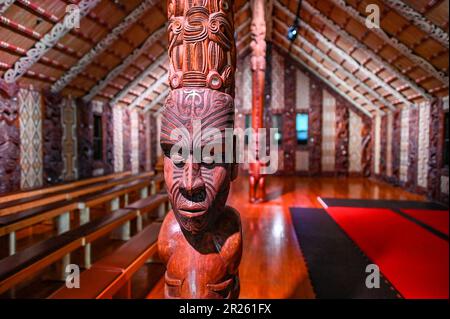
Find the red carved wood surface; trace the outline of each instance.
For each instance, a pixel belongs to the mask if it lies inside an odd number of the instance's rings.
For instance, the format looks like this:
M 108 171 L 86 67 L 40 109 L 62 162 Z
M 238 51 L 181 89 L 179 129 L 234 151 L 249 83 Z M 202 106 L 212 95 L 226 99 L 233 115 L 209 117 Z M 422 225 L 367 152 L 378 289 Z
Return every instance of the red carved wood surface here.
M 349 115 L 350 117 L 349 109 L 345 102 L 340 96 L 336 100 L 336 139 L 335 148 L 336 160 L 335 164 L 336 170 L 336 174 L 340 176 L 345 176 L 348 174 L 349 166 L 349 141 L 350 137 L 349 128 Z
M 401 134 L 401 110 L 396 110 L 393 115 L 393 126 L 392 149 L 392 173 L 393 175 L 392 182 L 397 185 L 400 183 L 400 156 Z
M 265 99 L 264 95 L 265 85 L 266 63 L 266 50 L 267 46 L 265 41 L 266 35 L 265 6 L 263 0 L 255 0 L 251 2 L 252 8 L 251 35 L 252 39 L 250 44 L 251 50 L 252 86 L 252 127 L 254 132 L 253 136 L 255 140 L 256 163 L 250 163 L 249 170 L 250 176 L 249 180 L 250 184 L 249 198 L 250 202 L 264 201 L 265 196 L 265 177 L 261 175 L 262 164 L 260 161 L 260 153 L 262 149 L 259 143 L 259 129 L 263 128 L 264 104 Z
M 443 113 L 442 100 L 436 99 L 430 104 L 430 141 L 429 148 L 428 191 L 427 195 L 431 198 L 440 201 L 448 203 L 448 197 L 441 193 L 441 175 L 443 139 L 442 137 L 443 131 Z
M 112 107 L 110 104 L 104 104 L 103 107 L 102 117 L 103 123 L 103 127 L 104 131 L 103 140 L 104 154 L 105 154 L 103 162 L 104 166 L 104 174 L 110 174 L 114 172 L 114 127 Z
M 414 191 L 416 190 L 417 182 L 418 157 L 418 148 L 419 126 L 419 112 L 418 108 L 410 108 L 409 119 L 409 144 L 408 153 L 409 161 L 408 172 L 407 174 L 408 178 L 406 186 L 409 190 Z
M 124 160 L 123 158 L 124 171 L 129 171 L 132 169 L 131 160 L 131 116 L 130 112 L 127 108 L 123 108 L 125 109 L 122 109 L 123 115 L 123 152 Z
M 92 177 L 93 173 L 93 114 L 91 105 L 80 100 L 77 100 L 77 129 L 78 151 L 78 165 L 79 179 Z
M 318 81 L 312 80 L 310 82 L 310 109 L 309 116 L 310 138 L 308 142 L 310 147 L 309 166 L 310 173 L 312 176 L 321 174 L 321 161 L 322 147 L 321 142 L 322 140 L 321 135 L 322 129 L 323 91 L 321 86 Z
M 372 120 L 366 117 L 362 117 L 363 121 L 362 135 L 363 139 L 362 156 L 362 170 L 363 176 L 367 177 L 371 176 L 372 168 L 372 156 L 373 158 L 372 149 L 372 145 L 373 141 L 372 136 Z
M 170 85 L 172 89 L 162 111 L 161 134 L 161 146 L 164 152 L 164 175 L 168 193 L 173 210 L 169 212 L 163 223 L 158 240 L 159 255 L 166 265 L 164 294 L 166 298 L 237 298 L 240 290 L 238 269 L 242 252 L 242 240 L 240 216 L 233 208 L 225 206 L 231 183 L 237 176 L 237 166 L 233 163 L 222 164 L 207 162 L 208 156 L 198 159 L 190 152 L 184 155 L 170 152 L 179 139 L 172 139 L 172 132 L 176 129 L 184 129 L 181 139 L 187 145 L 192 145 L 199 150 L 201 141 L 194 138 L 194 127 L 200 120 L 202 133 L 212 127 L 223 131 L 234 126 L 234 76 L 236 59 L 235 54 L 233 4 L 233 0 L 208 0 L 202 1 L 180 0 L 168 0 L 169 35 Z
M 381 117 L 380 133 L 380 167 L 379 174 L 385 178 L 386 178 L 387 174 L 387 155 L 388 125 L 388 119 L 387 115 L 385 115 Z
M 157 158 L 157 142 L 158 144 L 157 137 L 157 126 L 155 117 L 154 117 L 151 113 L 149 117 L 150 135 L 150 145 L 151 147 L 150 154 L 151 167 L 154 171 Z
M 145 121 L 145 117 L 143 113 L 139 113 L 138 118 L 139 141 L 139 171 L 142 171 L 141 172 L 146 170 L 146 143 L 147 139 L 146 138 Z
M 17 99 L 7 95 L 18 91 L 12 89 L 4 91 L 0 89 L 0 194 L 2 194 L 18 190 L 20 187 L 20 167 L 19 163 L 20 159 L 20 139 L 18 107 Z
M 295 172 L 295 153 L 297 145 L 296 140 L 296 132 L 295 128 L 296 114 L 295 112 L 296 108 L 296 69 L 293 64 L 285 67 L 284 73 L 285 75 L 285 105 L 283 115 L 283 142 L 284 158 L 279 160 L 284 160 L 284 173 L 291 174 Z M 284 70 L 280 70 L 281 73 Z M 297 93 L 301 95 L 301 92 Z
M 61 115 L 62 117 L 62 104 L 63 100 L 61 95 L 53 94 L 49 92 L 43 93 L 44 102 L 43 127 L 43 175 L 44 186 L 62 182 L 63 163 L 62 154 L 62 138 L 63 132 Z

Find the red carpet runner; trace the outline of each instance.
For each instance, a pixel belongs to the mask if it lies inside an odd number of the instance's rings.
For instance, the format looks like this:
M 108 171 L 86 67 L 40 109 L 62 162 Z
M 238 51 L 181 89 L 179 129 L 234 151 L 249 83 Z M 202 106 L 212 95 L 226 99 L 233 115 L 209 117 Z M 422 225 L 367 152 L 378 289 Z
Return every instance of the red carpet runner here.
M 423 223 L 449 236 L 449 211 L 444 211 L 416 209 L 401 209 L 402 212 Z
M 381 271 L 387 278 L 405 298 L 449 298 L 449 247 L 448 242 L 436 236 L 422 227 L 387 209 L 342 207 L 328 207 L 326 210 L 339 225 L 373 262 L 379 266 Z

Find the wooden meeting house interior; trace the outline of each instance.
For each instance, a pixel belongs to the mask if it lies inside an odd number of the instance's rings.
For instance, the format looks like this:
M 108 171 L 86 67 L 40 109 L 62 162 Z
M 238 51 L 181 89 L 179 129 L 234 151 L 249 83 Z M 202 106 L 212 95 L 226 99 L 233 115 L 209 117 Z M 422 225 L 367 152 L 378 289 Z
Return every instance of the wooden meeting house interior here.
M 49 0 L 0 0 L 0 299 L 45 298 L 59 299 L 260 298 L 447 298 L 449 291 L 449 170 L 448 70 L 449 56 L 449 0 Z M 220 164 L 194 163 L 192 155 L 177 164 L 166 149 L 171 142 L 171 126 L 190 127 L 196 118 L 224 128 L 263 130 L 271 144 L 268 151 L 250 135 L 240 141 L 244 154 L 254 145 L 259 153 L 254 162 Z M 205 204 L 205 212 L 184 209 Z M 266 150 L 271 160 L 263 162 Z

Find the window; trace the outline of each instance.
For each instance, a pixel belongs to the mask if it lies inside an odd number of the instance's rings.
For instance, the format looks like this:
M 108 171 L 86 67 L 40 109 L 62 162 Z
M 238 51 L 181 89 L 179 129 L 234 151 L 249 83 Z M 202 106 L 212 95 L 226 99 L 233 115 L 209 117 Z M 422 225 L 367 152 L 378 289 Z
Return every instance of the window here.
M 94 134 L 93 141 L 94 153 L 93 151 L 94 160 L 100 161 L 103 160 L 103 135 L 102 116 L 100 115 L 94 115 Z
M 444 137 L 443 156 L 443 166 L 447 168 L 449 167 L 449 128 L 449 112 L 446 112 L 444 116 Z
M 308 143 L 308 139 L 309 115 L 304 113 L 300 113 L 296 115 L 296 128 L 297 144 L 300 145 L 307 145 Z
M 247 131 L 247 129 L 252 127 L 252 116 L 248 114 L 246 115 L 245 116 L 245 128 Z M 248 145 L 249 143 L 249 135 L 245 134 L 245 138 L 244 136 L 245 141 L 245 145 Z
M 278 129 L 278 131 L 274 133 L 273 139 L 280 145 L 282 144 L 282 115 L 280 115 L 276 114 L 278 115 L 273 115 L 272 121 L 273 119 L 272 125 L 274 129 Z

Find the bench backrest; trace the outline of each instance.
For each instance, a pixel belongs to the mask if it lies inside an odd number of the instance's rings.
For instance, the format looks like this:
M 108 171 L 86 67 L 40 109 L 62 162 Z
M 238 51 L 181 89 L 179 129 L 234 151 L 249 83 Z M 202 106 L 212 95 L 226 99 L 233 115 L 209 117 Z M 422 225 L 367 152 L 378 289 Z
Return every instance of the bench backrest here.
M 131 175 L 131 171 L 126 171 L 128 172 L 123 172 L 90 178 L 75 181 L 57 185 L 16 192 L 7 194 L 7 195 L 0 196 L 0 204 L 31 197 L 53 193 L 78 187 L 105 181 L 109 180 L 109 179 L 125 177 Z
M 150 177 L 154 175 L 153 171 L 140 174 L 132 175 L 120 178 L 115 178 L 111 180 L 97 183 L 87 186 L 78 187 L 74 189 L 61 191 L 45 195 L 39 195 L 29 198 L 25 198 L 2 204 L 0 204 L 0 216 L 11 214 L 41 206 L 57 202 L 63 200 L 69 200 L 100 191 L 135 180 L 146 177 Z

